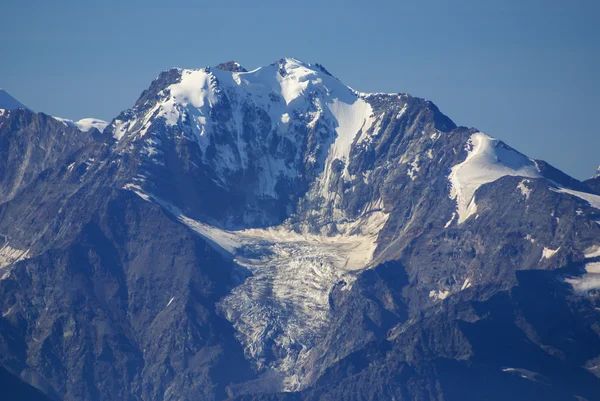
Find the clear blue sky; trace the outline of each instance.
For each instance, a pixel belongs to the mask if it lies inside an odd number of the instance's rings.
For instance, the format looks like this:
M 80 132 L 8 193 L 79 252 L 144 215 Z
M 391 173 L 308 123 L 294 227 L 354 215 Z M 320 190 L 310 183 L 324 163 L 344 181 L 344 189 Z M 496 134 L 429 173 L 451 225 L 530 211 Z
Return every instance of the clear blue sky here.
M 3 0 L 0 6 L 0 86 L 34 110 L 68 118 L 96 117 L 109 120 L 131 105 L 161 70 L 173 67 L 198 68 L 234 59 L 249 69 L 270 63 L 284 56 L 322 64 L 345 83 L 363 92 L 405 92 L 432 100 L 459 125 L 474 126 L 533 157 L 540 158 L 581 179 L 591 176 L 600 162 L 600 132 L 597 122 L 600 115 L 600 5 L 598 0 L 482 0 L 310 1 L 173 1 L 46 1 Z

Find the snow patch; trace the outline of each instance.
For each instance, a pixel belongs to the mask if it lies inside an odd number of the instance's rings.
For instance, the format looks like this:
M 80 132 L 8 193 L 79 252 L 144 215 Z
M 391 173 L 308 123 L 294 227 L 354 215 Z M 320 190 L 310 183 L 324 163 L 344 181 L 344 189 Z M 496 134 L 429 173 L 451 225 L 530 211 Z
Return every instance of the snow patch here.
M 579 198 L 585 201 L 592 207 L 600 210 L 600 196 L 584 192 L 572 190 L 571 189 L 563 188 L 562 187 L 558 188 L 551 187 L 550 189 L 555 192 L 561 193 L 565 193 Z M 583 214 L 583 211 L 580 212 Z
M 448 228 L 452 223 L 454 220 L 456 216 L 456 212 L 453 212 L 451 217 L 449 221 L 445 224 L 444 228 Z
M 461 291 L 466 289 L 470 287 L 471 287 L 472 284 L 469 278 L 467 278 L 464 282 L 461 288 Z
M 416 178 L 416 174 L 420 171 L 420 168 L 418 164 L 419 162 L 419 155 L 417 154 L 412 162 L 408 164 L 407 174 L 410 178 L 413 182 Z
M 101 120 L 93 118 L 86 118 L 76 121 L 68 119 L 57 117 L 52 117 L 61 122 L 67 126 L 70 126 L 78 129 L 83 132 L 88 132 L 95 128 L 102 133 L 107 126 L 108 126 L 108 122 Z
M 326 199 L 330 201 L 333 195 L 329 190 L 333 172 L 332 164 L 336 159 L 344 162 L 345 165 L 343 175 L 345 179 L 349 178 L 347 167 L 349 162 L 349 156 L 352 144 L 356 135 L 360 132 L 366 132 L 370 127 L 373 121 L 371 117 L 372 113 L 372 108 L 367 102 L 357 97 L 352 103 L 346 103 L 338 99 L 334 99 L 327 107 L 337 123 L 336 131 L 337 135 L 334 142 L 330 147 L 328 153 L 325 163 L 325 168 L 319 180 L 320 193 Z
M 555 250 L 549 249 L 551 248 L 544 247 L 542 253 L 542 255 L 540 259 L 540 262 L 545 259 L 549 259 L 553 257 L 560 249 L 560 247 L 559 247 Z
M 584 294 L 584 295 L 593 290 L 600 290 L 600 259 L 600 245 L 595 245 L 584 250 L 585 264 L 585 274 L 579 277 L 566 278 L 565 281 L 571 285 L 576 293 Z
M 527 187 L 527 185 L 525 185 L 531 181 L 526 179 L 520 182 L 517 187 L 521 192 L 527 201 L 528 200 L 531 193 L 531 188 Z
M 446 299 L 450 294 L 450 291 L 446 290 L 438 290 L 440 291 L 431 290 L 429 293 L 429 297 L 432 298 L 442 300 Z
M 29 258 L 30 256 L 29 249 L 25 249 L 25 250 L 14 248 L 7 242 L 0 248 L 0 269 L 12 264 Z
M 494 181 L 504 176 L 521 176 L 531 178 L 541 177 L 538 167 L 534 161 L 505 145 L 501 142 L 479 132 L 472 135 L 467 142 L 465 149 L 468 153 L 466 159 L 452 168 L 449 177 L 451 184 L 450 198 L 457 200 L 457 210 L 459 217 L 458 223 L 460 224 L 476 213 L 475 192 L 483 185 Z

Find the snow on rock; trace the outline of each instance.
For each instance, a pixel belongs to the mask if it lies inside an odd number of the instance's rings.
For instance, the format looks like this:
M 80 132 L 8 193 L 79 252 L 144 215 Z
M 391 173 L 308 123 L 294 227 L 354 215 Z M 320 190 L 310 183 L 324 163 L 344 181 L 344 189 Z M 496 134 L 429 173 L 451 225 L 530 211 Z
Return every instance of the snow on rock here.
M 560 193 L 565 193 L 582 199 L 588 203 L 592 207 L 600 210 L 600 196 L 584 192 L 574 190 L 560 187 L 561 188 L 549 188 L 553 191 Z M 580 213 L 583 214 L 583 212 Z
M 63 123 L 68 126 L 76 128 L 83 132 L 87 132 L 93 129 L 98 129 L 101 133 L 108 126 L 108 122 L 101 120 L 93 118 L 86 118 L 76 121 L 71 120 L 58 117 L 52 117 L 55 119 Z
M 370 267 L 377 244 L 378 233 L 387 221 L 388 214 L 374 211 L 358 221 L 348 222 L 345 232 L 352 232 L 352 235 L 339 234 L 330 236 L 295 232 L 285 223 L 277 227 L 247 229 L 235 231 L 221 229 L 190 218 L 176 207 L 144 191 L 137 184 L 128 184 L 123 188 L 132 191 L 145 200 L 157 203 L 169 210 L 176 218 L 204 238 L 215 249 L 250 271 L 252 275 L 219 302 L 218 306 L 221 312 L 233 325 L 249 359 L 253 361 L 259 370 L 269 368 L 284 373 L 284 382 L 280 384 L 286 392 L 303 388 L 310 383 L 310 378 L 306 376 L 311 362 L 318 356 L 314 348 L 315 340 L 326 335 L 330 322 L 329 294 L 335 285 L 343 285 L 342 289 L 350 289 L 356 277 L 356 272 Z M 274 346 L 278 355 L 275 362 L 267 364 L 263 354 L 271 352 Z M 442 292 L 441 297 L 449 295 Z
M 530 180 L 526 179 L 524 179 L 519 183 L 517 187 L 525 198 L 527 200 L 528 200 L 531 193 L 531 188 L 529 188 L 526 184 L 530 182 Z
M 521 176 L 529 178 L 537 178 L 541 176 L 536 163 L 520 153 L 510 148 L 500 141 L 479 132 L 472 135 L 468 141 L 465 149 L 468 153 L 466 159 L 452 168 L 449 177 L 451 184 L 450 198 L 457 200 L 458 223 L 460 224 L 476 213 L 475 193 L 477 189 L 483 185 L 494 181 L 504 176 Z
M 471 287 L 472 285 L 470 278 L 466 278 L 461 288 L 461 291 Z
M 219 185 L 226 187 L 228 182 L 226 177 L 246 170 L 259 171 L 257 191 L 259 196 L 278 198 L 276 187 L 279 181 L 295 180 L 301 172 L 303 138 L 296 135 L 303 130 L 293 128 L 300 125 L 312 130 L 318 121 L 322 122 L 324 132 L 335 132 L 334 139 L 323 137 L 323 143 L 316 146 L 327 146 L 326 166 L 319 187 L 324 197 L 328 197 L 331 167 L 334 160 L 341 160 L 347 167 L 351 146 L 356 136 L 367 131 L 373 121 L 371 106 L 357 93 L 317 66 L 287 57 L 273 64 L 250 71 L 234 68 L 205 68 L 197 70 L 175 70 L 179 75 L 176 82 L 167 86 L 158 92 L 156 105 L 140 105 L 141 113 L 130 115 L 122 121 L 117 119 L 112 128 L 113 136 L 120 141 L 129 138 L 137 139 L 147 135 L 151 125 L 162 120 L 168 128 L 177 126 L 177 132 L 198 143 L 205 158 L 204 163 L 216 172 L 215 179 Z M 273 154 L 266 149 L 270 138 L 276 135 L 285 138 L 296 151 L 293 155 Z M 343 177 L 348 178 L 347 168 Z M 249 139 L 249 135 L 261 137 Z
M 358 235 L 321 236 L 294 232 L 284 225 L 265 229 L 250 229 L 239 231 L 225 231 L 190 219 L 180 214 L 180 220 L 223 250 L 232 254 L 236 262 L 250 270 L 253 274 L 220 302 L 219 306 L 225 317 L 232 322 L 249 358 L 254 361 L 259 369 L 266 367 L 262 355 L 268 351 L 265 344 L 273 343 L 279 350 L 280 358 L 270 367 L 285 373 L 286 379 L 282 385 L 285 390 L 297 390 L 309 382 L 304 375 L 306 364 L 316 356 L 312 347 L 314 339 L 324 335 L 330 322 L 329 294 L 334 285 L 343 282 L 345 286 L 350 286 L 354 280 L 354 272 L 368 267 L 376 247 L 377 231 L 386 220 L 381 221 L 375 230 Z
M 444 228 L 448 228 L 452 223 L 454 220 L 456 216 L 456 212 L 453 212 L 452 216 L 451 217 L 445 225 Z
M 571 285 L 576 293 L 584 294 L 584 295 L 593 290 L 600 290 L 600 245 L 595 245 L 584 250 L 584 255 L 585 269 L 586 273 L 579 277 L 574 277 L 566 278 L 565 281 Z
M 416 178 L 416 174 L 419 172 L 420 168 L 418 162 L 419 164 L 419 155 L 417 154 L 412 162 L 408 164 L 407 174 L 413 182 Z
M 450 291 L 446 290 L 441 290 L 435 291 L 437 290 L 431 290 L 429 293 L 429 297 L 432 298 L 442 300 L 446 299 L 450 294 Z
M 544 247 L 542 253 L 540 260 L 541 261 L 544 259 L 549 259 L 553 257 L 560 249 L 560 247 L 554 250 L 546 247 Z

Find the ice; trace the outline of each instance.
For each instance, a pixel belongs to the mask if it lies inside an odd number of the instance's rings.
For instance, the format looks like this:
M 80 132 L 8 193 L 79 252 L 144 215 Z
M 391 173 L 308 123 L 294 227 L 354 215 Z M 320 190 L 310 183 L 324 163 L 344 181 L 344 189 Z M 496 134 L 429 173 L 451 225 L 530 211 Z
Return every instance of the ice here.
M 370 105 L 362 99 L 356 98 L 351 104 L 337 99 L 326 105 L 338 124 L 336 130 L 337 135 L 333 144 L 329 149 L 328 155 L 325 164 L 324 174 L 322 178 L 322 193 L 328 200 L 330 196 L 328 191 L 331 175 L 333 170 L 331 166 L 334 160 L 345 161 L 344 177 L 348 177 L 347 168 L 351 147 L 356 135 L 360 132 L 366 132 L 372 123 L 372 110 Z
M 579 198 L 584 200 L 592 207 L 600 210 L 600 196 L 584 192 L 574 190 L 560 187 L 558 188 L 549 188 L 552 190 L 559 193 L 565 193 Z
M 541 177 L 537 164 L 532 160 L 505 145 L 501 142 L 479 132 L 472 135 L 468 141 L 465 149 L 468 153 L 466 159 L 452 168 L 449 177 L 451 184 L 450 198 L 457 200 L 458 223 L 460 224 L 476 213 L 475 192 L 483 185 L 494 181 L 504 176 L 520 176 L 530 178 L 536 178 Z
M 291 229 L 288 223 L 273 227 L 238 230 L 224 230 L 190 218 L 177 208 L 143 191 L 139 185 L 129 183 L 124 187 L 146 200 L 155 202 L 166 208 L 180 221 L 205 239 L 217 251 L 249 270 L 253 274 L 218 303 L 219 310 L 233 325 L 248 357 L 260 372 L 264 369 L 274 369 L 284 374 L 285 379 L 280 388 L 286 391 L 301 389 L 309 383 L 310 364 L 318 355 L 313 347 L 319 339 L 326 335 L 331 322 L 329 296 L 334 286 L 338 285 L 343 290 L 350 289 L 358 271 L 372 267 L 373 255 L 377 245 L 378 234 L 387 220 L 387 214 L 380 211 L 381 203 L 376 202 L 368 207 L 370 211 L 358 220 L 345 222 L 342 232 L 350 233 L 329 236 L 296 232 Z M 276 355 L 274 362 L 267 364 L 264 355 L 274 350 Z M 442 292 L 441 297 L 449 295 Z

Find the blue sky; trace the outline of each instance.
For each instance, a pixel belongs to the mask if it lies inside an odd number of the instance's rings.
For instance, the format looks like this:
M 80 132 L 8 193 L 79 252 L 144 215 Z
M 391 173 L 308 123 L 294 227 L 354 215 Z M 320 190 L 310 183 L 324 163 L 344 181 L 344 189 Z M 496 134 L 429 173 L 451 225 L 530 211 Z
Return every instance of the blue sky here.
M 284 56 L 322 64 L 345 83 L 362 92 L 405 92 L 432 100 L 459 125 L 474 126 L 533 157 L 540 158 L 581 179 L 591 176 L 600 162 L 600 132 L 597 122 L 600 106 L 600 23 L 600 2 L 593 0 L 521 0 L 323 1 L 176 1 L 174 5 L 166 1 L 28 1 L 4 0 L 0 6 L 0 33 L 1 41 L 0 86 L 36 111 L 68 118 L 96 117 L 109 120 L 131 105 L 161 70 L 173 67 L 198 68 L 234 59 L 249 69 L 270 63 Z

